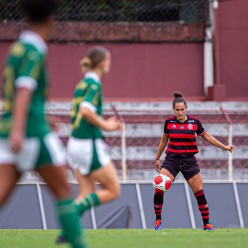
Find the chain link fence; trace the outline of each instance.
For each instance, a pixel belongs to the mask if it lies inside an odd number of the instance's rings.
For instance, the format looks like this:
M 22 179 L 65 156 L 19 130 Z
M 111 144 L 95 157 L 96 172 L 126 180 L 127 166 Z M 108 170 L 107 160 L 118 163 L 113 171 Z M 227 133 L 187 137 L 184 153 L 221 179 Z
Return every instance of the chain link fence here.
M 116 41 L 147 42 L 182 41 L 204 41 L 204 26 L 209 24 L 209 0 L 122 0 L 118 1 L 112 0 L 63 0 L 56 16 L 56 22 L 54 31 L 51 37 L 51 41 L 66 42 L 82 42 L 107 41 L 118 42 Z M 18 1 L 10 0 L 0 0 L 0 40 L 12 40 L 16 38 L 18 33 L 24 28 L 23 15 L 18 6 Z

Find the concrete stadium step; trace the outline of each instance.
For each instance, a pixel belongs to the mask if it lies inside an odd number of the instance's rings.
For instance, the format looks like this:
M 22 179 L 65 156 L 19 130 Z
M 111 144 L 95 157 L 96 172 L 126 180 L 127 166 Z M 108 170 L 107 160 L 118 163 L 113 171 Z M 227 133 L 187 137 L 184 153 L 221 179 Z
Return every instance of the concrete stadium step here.
M 145 137 L 160 137 L 161 139 L 163 132 L 163 128 L 164 124 L 162 123 L 158 124 L 146 123 L 137 123 L 133 124 L 126 124 L 126 137 L 138 137 L 136 138 Z M 211 134 L 215 136 L 223 137 L 227 137 L 228 135 L 228 124 L 223 124 L 215 123 L 211 124 L 207 123 L 206 124 L 202 123 L 206 131 Z M 248 136 L 248 123 L 240 123 L 236 124 L 237 123 L 233 124 L 233 137 L 237 136 L 244 137 Z M 71 129 L 71 125 L 67 123 L 64 123 L 58 122 L 58 127 L 60 136 L 63 137 L 68 137 L 70 134 Z M 118 132 L 107 132 L 104 134 L 108 137 L 120 137 L 122 133 Z

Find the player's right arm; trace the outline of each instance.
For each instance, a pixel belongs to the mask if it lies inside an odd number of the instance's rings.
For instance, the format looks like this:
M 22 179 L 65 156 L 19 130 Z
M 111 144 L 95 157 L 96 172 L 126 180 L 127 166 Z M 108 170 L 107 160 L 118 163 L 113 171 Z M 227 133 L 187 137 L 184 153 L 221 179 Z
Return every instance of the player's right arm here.
M 167 127 L 167 122 L 165 122 L 164 127 L 164 133 L 161 139 L 159 144 L 157 153 L 155 157 L 155 167 L 157 172 L 159 173 L 160 169 L 160 164 L 159 160 L 168 142 L 169 138 Z
M 159 160 L 168 142 L 169 136 L 167 135 L 163 135 L 160 141 L 157 153 L 155 157 L 155 163 L 156 171 L 159 172 L 160 170 L 160 164 Z
M 95 84 L 91 84 L 93 85 L 90 85 L 85 96 L 85 97 L 84 101 L 80 104 L 80 113 L 83 119 L 84 118 L 90 124 L 100 128 L 105 131 L 114 131 L 121 130 L 122 128 L 122 123 L 115 118 L 117 117 L 111 117 L 107 120 L 103 119 L 100 115 L 98 115 L 96 110 L 99 103 L 99 97 L 101 94 L 100 86 Z
M 90 109 L 84 106 L 83 105 L 80 109 L 80 113 L 82 114 L 83 118 L 85 118 L 90 124 L 98 127 L 105 131 L 115 131 L 120 130 L 122 129 L 122 125 L 121 122 L 116 119 L 116 117 L 110 117 L 110 118 L 106 120 L 94 112 Z

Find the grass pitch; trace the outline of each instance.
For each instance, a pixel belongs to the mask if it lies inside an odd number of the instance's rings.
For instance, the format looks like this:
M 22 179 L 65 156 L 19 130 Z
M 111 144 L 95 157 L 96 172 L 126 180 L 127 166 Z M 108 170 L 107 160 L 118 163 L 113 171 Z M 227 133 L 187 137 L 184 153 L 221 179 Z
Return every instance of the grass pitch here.
M 213 232 L 208 231 L 185 229 L 167 229 L 156 231 L 150 229 L 146 230 L 136 229 L 131 229 L 127 230 L 86 230 L 85 234 L 89 248 L 158 248 L 162 247 L 179 248 L 227 248 L 243 248 L 248 247 L 248 229 L 218 229 Z M 38 230 L 0 230 L 0 248 L 7 248 L 65 248 L 69 246 L 65 245 L 60 245 L 58 246 L 53 243 L 59 231 L 50 230 L 48 231 Z

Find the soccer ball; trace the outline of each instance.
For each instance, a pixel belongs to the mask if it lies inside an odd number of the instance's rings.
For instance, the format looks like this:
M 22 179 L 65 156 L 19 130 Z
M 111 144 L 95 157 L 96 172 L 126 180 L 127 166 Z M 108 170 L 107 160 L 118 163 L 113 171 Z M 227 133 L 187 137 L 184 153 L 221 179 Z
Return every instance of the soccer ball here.
M 155 177 L 153 180 L 153 187 L 154 189 L 158 189 L 165 192 L 166 191 L 170 189 L 172 183 L 170 178 L 168 176 L 161 174 L 160 174 L 156 176 Z

